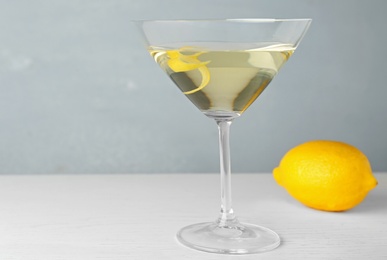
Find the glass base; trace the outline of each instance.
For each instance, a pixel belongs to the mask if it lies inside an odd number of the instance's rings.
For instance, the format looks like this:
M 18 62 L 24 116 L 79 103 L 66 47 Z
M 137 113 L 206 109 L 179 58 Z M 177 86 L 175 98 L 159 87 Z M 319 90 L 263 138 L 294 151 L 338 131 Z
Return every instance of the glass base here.
M 184 245 L 191 248 L 207 252 L 225 254 L 234 254 L 236 255 L 257 253 L 272 250 L 280 245 L 280 237 L 273 231 L 264 227 L 251 224 L 239 223 L 231 225 L 221 225 L 216 222 L 214 223 L 201 223 L 188 226 L 181 229 L 177 234 L 178 241 Z

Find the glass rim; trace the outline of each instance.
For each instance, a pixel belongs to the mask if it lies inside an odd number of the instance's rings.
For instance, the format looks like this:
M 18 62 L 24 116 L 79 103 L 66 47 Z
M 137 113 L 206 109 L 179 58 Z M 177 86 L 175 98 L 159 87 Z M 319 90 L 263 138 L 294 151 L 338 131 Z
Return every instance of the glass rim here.
M 155 19 L 133 20 L 131 21 L 136 23 L 157 22 L 232 22 L 239 23 L 237 22 L 246 23 L 265 23 L 286 22 L 310 22 L 313 20 L 310 18 L 228 18 L 226 19 Z

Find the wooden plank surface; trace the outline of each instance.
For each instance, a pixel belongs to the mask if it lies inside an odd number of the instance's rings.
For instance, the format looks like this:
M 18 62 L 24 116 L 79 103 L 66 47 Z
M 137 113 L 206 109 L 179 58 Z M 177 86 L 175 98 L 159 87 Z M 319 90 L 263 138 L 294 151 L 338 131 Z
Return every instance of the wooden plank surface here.
M 133 174 L 115 174 L 113 175 L 62 175 L 0 176 L 0 260 L 84 260 L 99 259 L 130 260 L 177 259 L 181 260 L 256 259 L 287 259 L 387 259 L 387 174 L 375 174 L 380 183 L 377 188 L 371 192 L 363 203 L 351 211 L 340 213 L 323 212 L 307 208 L 295 201 L 280 187 L 275 183 L 270 174 L 233 174 L 233 200 L 234 208 L 241 221 L 247 221 L 271 228 L 281 236 L 282 244 L 276 250 L 256 255 L 240 256 L 230 256 L 205 253 L 186 248 L 176 243 L 175 234 L 179 228 L 193 223 L 216 220 L 219 210 L 219 185 L 218 174 Z

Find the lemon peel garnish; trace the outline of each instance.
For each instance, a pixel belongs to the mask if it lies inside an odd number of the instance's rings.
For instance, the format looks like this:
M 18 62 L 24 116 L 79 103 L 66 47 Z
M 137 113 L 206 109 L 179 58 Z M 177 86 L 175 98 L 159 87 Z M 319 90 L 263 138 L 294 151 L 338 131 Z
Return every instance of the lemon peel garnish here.
M 206 66 L 210 61 L 201 62 L 198 58 L 199 56 L 205 52 L 198 52 L 191 54 L 183 54 L 183 52 L 189 52 L 193 49 L 189 47 L 184 47 L 177 50 L 172 50 L 166 51 L 167 55 L 168 55 L 169 59 L 167 63 L 171 70 L 175 72 L 185 72 L 197 69 L 200 73 L 202 77 L 201 84 L 196 88 L 192 90 L 184 92 L 183 93 L 187 95 L 192 94 L 199 91 L 209 84 L 210 78 L 210 74 L 209 70 Z

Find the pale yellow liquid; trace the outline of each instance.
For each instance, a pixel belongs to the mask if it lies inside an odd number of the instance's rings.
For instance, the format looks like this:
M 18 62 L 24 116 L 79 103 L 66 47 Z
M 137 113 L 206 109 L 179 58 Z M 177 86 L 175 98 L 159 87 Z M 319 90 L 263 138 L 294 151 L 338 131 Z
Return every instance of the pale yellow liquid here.
M 194 93 L 186 95 L 204 114 L 229 113 L 237 116 L 244 112 L 264 90 L 278 72 L 282 65 L 287 61 L 294 51 L 294 47 L 282 44 L 273 44 L 266 46 L 257 48 L 242 50 L 220 50 L 215 51 L 210 49 L 194 47 L 190 47 L 179 49 L 179 53 L 188 55 L 198 53 L 197 60 L 203 62 L 208 62 L 205 66 L 210 78 L 209 82 L 200 90 Z M 187 71 L 177 72 L 173 71 L 168 65 L 168 60 L 172 58 L 166 52 L 172 49 L 157 47 L 151 47 L 149 51 L 159 65 L 169 76 L 182 92 L 185 92 L 197 89 L 201 85 L 203 78 L 203 73 L 196 69 Z

